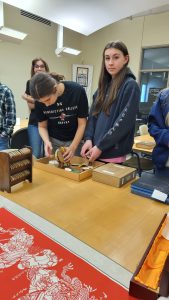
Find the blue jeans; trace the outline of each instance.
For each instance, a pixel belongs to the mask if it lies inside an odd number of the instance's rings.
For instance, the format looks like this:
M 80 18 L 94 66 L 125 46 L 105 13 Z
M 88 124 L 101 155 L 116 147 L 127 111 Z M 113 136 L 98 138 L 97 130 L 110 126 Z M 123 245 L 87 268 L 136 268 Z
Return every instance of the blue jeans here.
M 38 128 L 37 126 L 33 125 L 28 125 L 28 134 L 30 146 L 32 147 L 32 153 L 37 159 L 43 157 L 44 155 L 44 146 L 43 141 L 39 133 Z
M 9 148 L 9 137 L 0 137 L 0 150 L 10 149 Z

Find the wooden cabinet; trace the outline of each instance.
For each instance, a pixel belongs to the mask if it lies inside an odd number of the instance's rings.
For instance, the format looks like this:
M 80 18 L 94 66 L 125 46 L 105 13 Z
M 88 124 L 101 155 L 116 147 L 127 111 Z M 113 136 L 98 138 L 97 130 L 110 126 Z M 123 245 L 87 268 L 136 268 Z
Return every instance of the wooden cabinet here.
M 8 149 L 0 152 L 0 190 L 3 191 L 11 192 L 11 187 L 16 184 L 23 181 L 27 180 L 32 183 L 32 150 L 29 146 L 24 148 L 20 149 Z

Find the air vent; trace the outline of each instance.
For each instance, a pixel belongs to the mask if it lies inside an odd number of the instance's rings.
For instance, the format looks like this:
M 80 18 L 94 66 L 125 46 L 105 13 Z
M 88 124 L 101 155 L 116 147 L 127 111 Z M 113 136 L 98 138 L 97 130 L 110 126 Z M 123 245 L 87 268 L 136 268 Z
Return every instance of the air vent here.
M 34 20 L 40 22 L 49 26 L 51 26 L 51 22 L 48 20 L 44 18 L 40 17 L 36 15 L 23 10 L 20 10 L 21 15 L 22 15 L 29 18 Z

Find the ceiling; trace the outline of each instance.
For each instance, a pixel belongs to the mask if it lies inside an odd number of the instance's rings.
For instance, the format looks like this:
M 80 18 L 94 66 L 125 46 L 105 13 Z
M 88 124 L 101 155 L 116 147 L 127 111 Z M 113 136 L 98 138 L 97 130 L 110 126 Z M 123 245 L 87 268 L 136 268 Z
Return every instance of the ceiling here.
M 136 15 L 142 15 L 169 11 L 169 0 L 104 0 L 106 1 L 100 0 L 7 0 L 3 2 L 27 11 L 47 19 L 52 22 L 56 23 L 87 36 L 93 33 L 102 28 L 122 19 L 129 17 L 132 17 Z

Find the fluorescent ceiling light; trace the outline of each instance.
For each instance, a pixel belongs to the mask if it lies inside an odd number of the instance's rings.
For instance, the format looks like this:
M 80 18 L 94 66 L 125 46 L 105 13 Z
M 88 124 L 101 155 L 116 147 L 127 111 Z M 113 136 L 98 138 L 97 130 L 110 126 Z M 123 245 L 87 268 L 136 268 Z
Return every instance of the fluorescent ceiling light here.
M 4 2 L 0 1 L 0 37 L 2 38 L 6 38 L 7 40 L 11 40 L 11 38 L 18 40 L 22 40 L 28 35 L 24 33 L 4 26 L 4 16 L 3 3 Z
M 68 53 L 74 55 L 78 55 L 82 52 L 79 50 L 67 47 L 64 47 L 63 50 L 63 52 Z
M 74 55 L 78 55 L 82 52 L 79 50 L 67 47 L 63 47 L 59 48 L 58 47 L 55 49 L 55 53 L 59 58 L 61 55 L 61 53 L 65 52 L 66 53 Z
M 4 27 L 3 26 L 0 30 L 0 36 L 2 33 L 2 35 L 14 38 L 21 40 L 22 40 L 28 35 L 25 33 L 14 30 L 10 28 Z
M 64 47 L 63 44 L 63 27 L 62 25 L 58 25 L 57 32 L 57 48 L 55 50 L 55 54 L 58 56 L 60 56 L 62 52 L 63 52 L 74 55 L 78 55 L 82 52 L 79 50 L 68 47 Z

